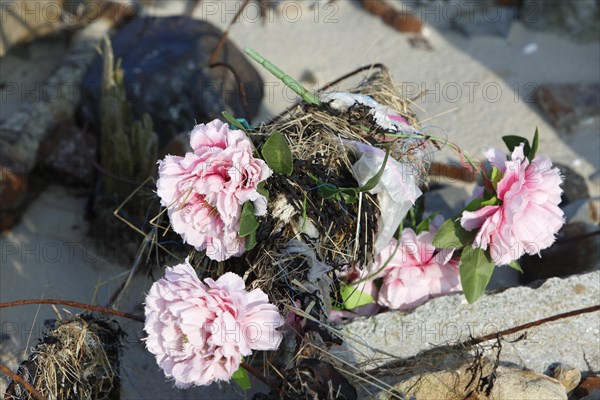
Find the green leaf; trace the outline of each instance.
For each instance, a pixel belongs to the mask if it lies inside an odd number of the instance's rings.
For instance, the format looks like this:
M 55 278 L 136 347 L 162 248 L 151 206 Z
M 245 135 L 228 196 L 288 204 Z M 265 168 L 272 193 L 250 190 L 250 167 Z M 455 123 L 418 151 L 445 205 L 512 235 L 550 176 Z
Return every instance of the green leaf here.
M 444 248 L 460 248 L 472 243 L 476 234 L 476 230 L 469 232 L 464 229 L 460 224 L 460 220 L 447 219 L 442 225 L 438 231 L 433 241 L 433 245 L 437 248 L 443 249 Z
M 340 192 L 340 189 L 333 185 L 334 184 L 323 183 L 319 188 L 324 199 L 328 199 L 336 197 Z
M 416 233 L 417 235 L 425 231 L 429 231 L 430 227 L 430 223 L 435 217 L 438 213 L 437 211 L 421 221 L 417 226 L 416 229 Z
M 293 157 L 286 140 L 283 134 L 275 130 L 269 137 L 262 147 L 261 152 L 268 166 L 274 171 L 283 175 L 290 176 L 293 171 Z
M 429 217 L 428 219 L 425 219 L 418 224 L 416 228 L 416 234 L 418 235 L 423 232 L 425 231 L 429 231 L 430 221 Z
M 244 237 L 249 235 L 254 232 L 258 229 L 259 225 L 254 212 L 254 206 L 252 201 L 246 201 L 243 205 L 241 213 L 240 228 L 239 233 L 240 237 Z
M 466 211 L 468 211 L 472 212 L 480 209 L 486 206 L 492 206 L 500 204 L 500 200 L 496 197 L 495 196 L 487 200 L 484 200 L 484 198 L 477 198 L 471 201 L 465 208 Z
M 503 136 L 502 139 L 508 148 L 510 153 L 511 152 L 522 143 L 525 143 L 524 148 L 524 155 L 527 156 L 530 154 L 531 148 L 529 142 L 526 138 L 520 136 L 514 135 L 506 135 L 508 136 Z
M 341 195 L 345 195 L 342 197 L 349 198 L 347 199 L 353 198 L 357 200 L 358 198 L 359 193 L 359 189 L 357 188 L 339 188 L 339 191 Z
M 245 245 L 245 249 L 248 251 L 252 250 L 256 245 L 257 244 L 256 231 L 257 230 L 255 230 L 251 232 L 247 237 Z
M 268 200 L 269 198 L 269 192 L 267 188 L 266 187 L 266 183 L 264 180 L 257 185 L 257 192 L 262 195 Z
M 536 127 L 532 144 L 531 149 L 527 157 L 530 161 L 534 159 L 538 149 L 539 141 L 539 137 L 538 128 Z
M 370 304 L 374 302 L 374 298 L 370 294 L 360 291 L 356 286 L 352 285 L 345 285 L 341 290 L 341 294 L 343 302 L 344 308 L 350 310 L 366 305 Z
M 391 147 L 388 147 L 381 166 L 377 173 L 366 182 L 365 185 L 359 188 L 359 192 L 367 192 L 374 188 L 379 182 L 385 170 L 386 165 L 388 160 L 391 149 Z
M 500 200 L 495 196 L 487 200 L 481 202 L 481 206 L 483 207 L 488 206 L 493 206 L 498 205 L 500 204 Z
M 471 304 L 477 300 L 483 293 L 488 284 L 494 270 L 494 265 L 486 251 L 479 248 L 474 248 L 471 246 L 467 246 L 462 253 L 460 261 L 460 275 L 463 291 L 468 302 Z
M 244 390 L 248 390 L 251 388 L 251 384 L 248 373 L 244 368 L 240 366 L 237 370 L 233 373 L 232 378 L 240 387 L 240 388 Z
M 498 166 L 493 166 L 493 167 L 490 178 L 491 180 L 492 185 L 495 190 L 497 190 L 497 185 L 499 181 L 503 178 L 503 173 L 496 167 Z
M 521 266 L 520 265 L 515 259 L 508 264 L 509 267 L 514 269 L 518 271 L 522 274 L 524 273 Z
M 222 114 L 225 119 L 232 125 L 241 130 L 247 133 L 247 131 L 243 124 L 226 111 L 223 111 Z
M 308 176 L 315 181 L 319 188 L 324 199 L 328 199 L 334 197 L 340 193 L 340 189 L 335 186 L 324 181 L 320 179 L 313 174 L 308 171 Z
M 340 192 L 340 195 L 346 204 L 356 204 L 357 202 L 357 200 L 356 193 L 349 193 L 345 191 L 341 191 L 343 192 Z
M 483 203 L 484 199 L 482 198 L 475 198 L 475 199 L 468 203 L 465 207 L 465 211 L 471 211 L 469 212 L 475 211 L 481 208 L 482 207 L 481 204 Z

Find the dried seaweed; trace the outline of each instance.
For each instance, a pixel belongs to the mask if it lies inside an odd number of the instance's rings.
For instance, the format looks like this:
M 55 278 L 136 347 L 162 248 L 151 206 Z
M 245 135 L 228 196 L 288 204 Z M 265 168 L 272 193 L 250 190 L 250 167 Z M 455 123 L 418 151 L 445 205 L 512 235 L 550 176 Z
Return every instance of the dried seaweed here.
M 27 360 L 22 363 L 18 370 L 17 374 L 47 398 L 63 400 L 104 399 L 118 399 L 120 395 L 119 363 L 120 339 L 123 333 L 115 321 L 97 318 L 91 314 L 81 314 L 63 321 L 56 322 L 55 326 L 40 339 Z M 33 398 L 28 391 L 15 382 L 11 380 L 4 398 L 24 400 Z

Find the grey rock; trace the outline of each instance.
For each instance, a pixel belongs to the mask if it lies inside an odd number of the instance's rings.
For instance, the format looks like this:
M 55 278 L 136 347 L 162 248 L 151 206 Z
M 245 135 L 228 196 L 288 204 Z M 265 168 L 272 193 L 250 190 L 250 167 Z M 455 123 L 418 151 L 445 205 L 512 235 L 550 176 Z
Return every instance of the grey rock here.
M 567 400 L 567 394 L 565 389 L 558 380 L 545 375 L 526 370 L 504 366 L 496 366 L 486 357 L 474 357 L 465 359 L 453 357 L 439 353 L 437 362 L 433 363 L 433 359 L 426 360 L 418 359 L 423 363 L 417 369 L 401 368 L 391 371 L 394 377 L 386 379 L 385 383 L 392 387 L 385 390 L 380 390 L 370 397 L 374 400 L 388 400 L 402 398 L 408 398 L 418 400 L 440 399 L 451 400 L 462 400 L 468 398 L 487 398 L 497 400 L 531 399 L 558 400 Z
M 586 199 L 590 197 L 589 190 L 585 178 L 572 168 L 561 163 L 555 162 L 554 166 L 558 168 L 563 178 L 563 182 L 561 186 L 563 190 L 562 201 L 561 206 L 581 199 Z
M 481 336 L 565 312 L 596 305 L 600 296 L 600 270 L 563 279 L 550 278 L 537 288 L 525 287 L 510 288 L 500 293 L 490 293 L 483 296 L 473 304 L 468 304 L 462 295 L 452 295 L 433 299 L 408 314 L 396 311 L 383 313 L 367 319 L 357 319 L 343 327 L 345 345 L 332 349 L 333 353 L 344 360 L 366 370 L 386 364 L 399 358 L 405 359 L 442 345 L 458 343 L 473 337 Z M 526 336 L 517 342 L 504 344 L 500 360 L 505 363 L 513 363 L 540 373 L 544 372 L 552 362 L 561 362 L 583 371 L 596 371 L 600 369 L 600 349 L 590 343 L 597 343 L 600 332 L 600 320 L 595 312 L 540 325 L 528 330 Z M 506 338 L 515 340 L 522 332 Z
M 547 376 L 529 371 L 500 366 L 496 372 L 496 379 L 491 392 L 491 397 L 496 400 L 511 400 L 515 399 L 524 400 L 537 400 L 541 399 L 552 400 L 567 400 L 567 394 L 565 389 L 558 380 L 551 378 Z
M 14 163 L 18 163 L 25 171 L 29 171 L 34 167 L 38 148 L 40 142 L 57 123 L 71 120 L 80 99 L 80 92 L 76 89 L 88 66 L 96 55 L 96 46 L 112 25 L 108 21 L 101 19 L 84 28 L 75 35 L 71 46 L 61 65 L 48 80 L 47 85 L 52 87 L 59 95 L 47 101 L 40 101 L 29 106 L 21 109 L 0 122 L 0 157 L 4 155 L 9 157 Z
M 522 14 L 521 19 L 526 26 L 533 29 L 544 30 L 557 30 L 562 31 L 574 38 L 585 40 L 597 40 L 600 28 L 600 6 L 598 2 L 594 0 L 567 0 L 555 1 L 533 0 L 524 0 L 522 8 Z
M 178 133 L 191 130 L 195 124 L 221 117 L 222 111 L 226 111 L 237 117 L 252 118 L 257 114 L 263 95 L 263 83 L 258 73 L 231 41 L 226 40 L 216 60 L 222 65 L 210 68 L 209 64 L 210 58 L 222 34 L 219 29 L 207 22 L 186 17 L 146 17 L 136 18 L 124 24 L 111 38 L 115 60 L 121 59 L 121 66 L 124 72 L 125 91 L 128 100 L 132 105 L 133 119 L 140 119 L 145 112 L 151 115 L 155 130 L 159 136 L 159 147 L 165 146 Z M 99 127 L 99 97 L 101 93 L 102 59 L 98 56 L 87 72 L 82 84 L 83 96 L 80 115 L 81 119 L 89 123 L 92 128 Z M 222 64 L 228 64 L 237 75 L 245 91 L 248 105 L 244 107 L 241 93 L 231 71 Z
M 600 224 L 600 199 L 581 199 L 565 206 L 563 210 L 565 214 L 565 217 L 568 223 L 581 223 L 591 225 L 596 225 Z
M 576 368 L 571 367 L 567 365 L 559 363 L 551 364 L 545 374 L 549 376 L 558 380 L 568 393 L 574 390 L 577 386 L 581 380 L 581 372 Z
M 521 283 L 522 274 L 515 269 L 508 266 L 500 266 L 495 268 L 488 284 L 487 289 L 491 291 L 505 289 L 511 287 L 519 286 L 522 282 Z
M 579 222 L 565 224 L 558 233 L 556 242 L 550 247 L 541 251 L 540 256 L 534 255 L 525 255 L 519 261 L 524 271 L 522 278 L 522 283 L 528 283 L 547 278 L 567 275 L 600 269 L 600 236 L 596 235 L 597 225 Z
M 495 36 L 506 37 L 508 34 L 514 21 L 518 19 L 519 11 L 517 2 L 512 2 L 515 4 L 499 5 L 497 0 L 481 0 L 477 1 L 463 0 L 453 0 L 451 1 L 421 1 L 421 7 L 417 10 L 417 14 L 427 23 L 439 29 L 451 29 L 459 32 L 466 36 Z
M 465 207 L 465 198 L 466 200 L 471 193 L 466 189 L 465 185 L 445 185 L 436 188 L 435 190 L 429 190 L 424 193 L 426 210 L 434 211 L 438 212 L 445 217 L 449 217 L 458 213 Z
M 91 185 L 94 179 L 95 173 L 94 163 L 96 159 L 97 145 L 95 136 L 75 126 L 66 124 L 61 124 L 54 129 L 40 144 L 38 151 L 38 159 L 37 163 L 39 170 L 53 178 L 61 183 Z
M 600 400 L 600 391 L 597 391 L 587 396 L 581 398 L 578 400 Z
M 541 84 L 535 89 L 534 98 L 549 120 L 557 127 L 572 130 L 573 126 L 579 122 L 591 117 L 597 116 L 600 112 L 600 84 Z
M 589 175 L 591 176 L 588 177 L 591 187 L 597 189 L 597 191 L 600 191 L 600 171 L 596 171 L 593 173 Z

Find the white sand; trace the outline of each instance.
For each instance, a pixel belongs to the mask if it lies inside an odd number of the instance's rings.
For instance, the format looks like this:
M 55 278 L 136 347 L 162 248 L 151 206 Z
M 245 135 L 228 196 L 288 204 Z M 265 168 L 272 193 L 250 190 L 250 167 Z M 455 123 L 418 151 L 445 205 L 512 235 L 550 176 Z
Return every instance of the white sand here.
M 353 2 L 339 0 L 327 9 L 320 2 L 316 12 L 309 10 L 307 1 L 283 1 L 279 16 L 270 13 L 271 22 L 261 23 L 255 17 L 256 8 L 249 9 L 242 22 L 233 27 L 229 37 L 240 47 L 251 46 L 292 76 L 299 77 L 309 69 L 322 85 L 360 66 L 380 61 L 390 68 L 396 81 L 414 92 L 416 87 L 434 91 L 417 102 L 421 119 L 430 118 L 453 109 L 457 110 L 432 119 L 425 124 L 430 134 L 445 135 L 475 157 L 489 146 L 503 147 L 500 136 L 513 133 L 531 138 L 536 125 L 541 133 L 540 152 L 572 167 L 586 177 L 599 170 L 600 162 L 598 152 L 600 145 L 597 120 L 583 127 L 564 142 L 558 132 L 546 122 L 533 105 L 522 100 L 518 94 L 525 96 L 530 92 L 530 85 L 553 82 L 598 82 L 600 78 L 600 47 L 598 43 L 578 44 L 552 34 L 526 31 L 518 22 L 513 25 L 508 38 L 488 37 L 465 38 L 455 33 L 441 32 L 427 27 L 427 36 L 433 47 L 432 51 L 413 49 L 407 42 L 408 37 L 386 26 L 377 18 L 363 11 Z M 0 302 L 29 298 L 59 298 L 92 302 L 96 284 L 126 271 L 123 267 L 109 264 L 95 255 L 92 240 L 86 237 L 86 223 L 83 217 L 85 199 L 71 196 L 62 188 L 51 188 L 33 204 L 13 232 L 0 238 Z M 230 393 L 219 393 L 216 388 L 183 391 L 171 390 L 152 359 L 137 339 L 141 336 L 140 324 L 128 321 L 124 325 L 129 334 L 122 367 L 124 399 L 236 398 Z M 23 350 L 41 336 L 43 319 L 56 317 L 52 307 L 29 307 L 0 310 L 2 333 L 10 334 L 11 339 L 2 343 L 1 359 L 14 368 L 23 355 Z M 290 104 L 292 94 L 265 71 L 260 70 L 269 87 L 260 119 L 275 115 Z M 206 0 L 194 15 L 207 19 L 223 29 L 236 11 L 235 1 L 217 2 Z M 123 302 L 125 311 L 141 314 L 140 302 L 151 281 L 139 277 Z M 160 15 L 177 14 L 185 7 L 183 3 L 171 1 L 155 12 Z M 99 304 L 118 283 L 110 280 L 98 291 Z M 537 43 L 539 49 L 531 55 L 522 54 L 522 48 L 529 43 Z M 439 160 L 456 159 L 449 150 L 435 156 Z M 595 196 L 600 195 L 600 188 L 591 188 Z M 0 387 L 2 393 L 5 383 L 3 378 Z

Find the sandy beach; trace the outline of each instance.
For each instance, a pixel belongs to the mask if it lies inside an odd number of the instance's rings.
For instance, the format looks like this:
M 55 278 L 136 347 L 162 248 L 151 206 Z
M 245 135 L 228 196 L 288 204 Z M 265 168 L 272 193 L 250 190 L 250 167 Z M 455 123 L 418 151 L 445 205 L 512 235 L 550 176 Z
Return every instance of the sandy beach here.
M 420 16 L 425 22 L 423 35 L 432 49 L 414 48 L 408 40 L 415 35 L 400 33 L 366 12 L 355 1 L 339 0 L 332 3 L 317 1 L 283 0 L 277 9 L 268 9 L 265 20 L 258 19 L 258 8 L 253 2 L 229 33 L 229 38 L 240 48 L 251 47 L 313 90 L 361 66 L 378 62 L 389 68 L 395 81 L 409 98 L 417 97 L 412 108 L 417 113 L 425 132 L 446 138 L 477 159 L 490 147 L 503 148 L 501 136 L 510 134 L 531 137 L 537 126 L 540 133 L 539 152 L 573 169 L 585 179 L 592 198 L 599 198 L 600 142 L 600 116 L 587 118 L 568 128 L 554 128 L 532 98 L 535 87 L 551 83 L 579 83 L 584 85 L 600 83 L 600 39 L 581 42 L 561 33 L 529 30 L 521 21 L 513 21 L 506 36 L 492 35 L 467 36 L 449 28 L 448 2 L 433 2 L 429 12 Z M 87 236 L 89 222 L 85 218 L 86 197 L 67 188 L 52 185 L 31 204 L 16 227 L 0 237 L 0 302 L 32 298 L 56 298 L 103 304 L 127 273 L 129 266 L 110 263 L 120 255 L 100 253 L 92 238 Z M 174 390 L 139 339 L 144 336 L 139 323 L 125 321 L 121 326 L 127 333 L 121 366 L 123 399 L 227 399 L 252 397 L 228 386 Z M 0 360 L 14 370 L 45 330 L 43 321 L 56 318 L 56 311 L 50 306 L 28 306 L 0 310 L 2 324 Z M 291 92 L 262 68 L 257 68 L 265 83 L 265 97 L 256 123 L 277 115 L 297 100 Z M 209 21 L 224 30 L 242 2 L 205 0 L 196 9 L 192 17 Z M 143 314 L 142 301 L 152 282 L 144 276 L 137 276 L 121 302 L 121 310 L 137 314 Z M 166 0 L 144 12 L 155 16 L 177 15 L 185 11 L 186 1 Z M 435 162 L 457 161 L 456 155 L 447 148 L 434 154 Z M 4 392 L 7 380 L 0 377 L 0 393 Z M 13 71 L 1 70 L 0 81 Z M 589 350 L 596 353 L 591 359 L 599 363 L 598 350 Z M 60 306 L 56 308 L 63 316 L 67 315 Z

